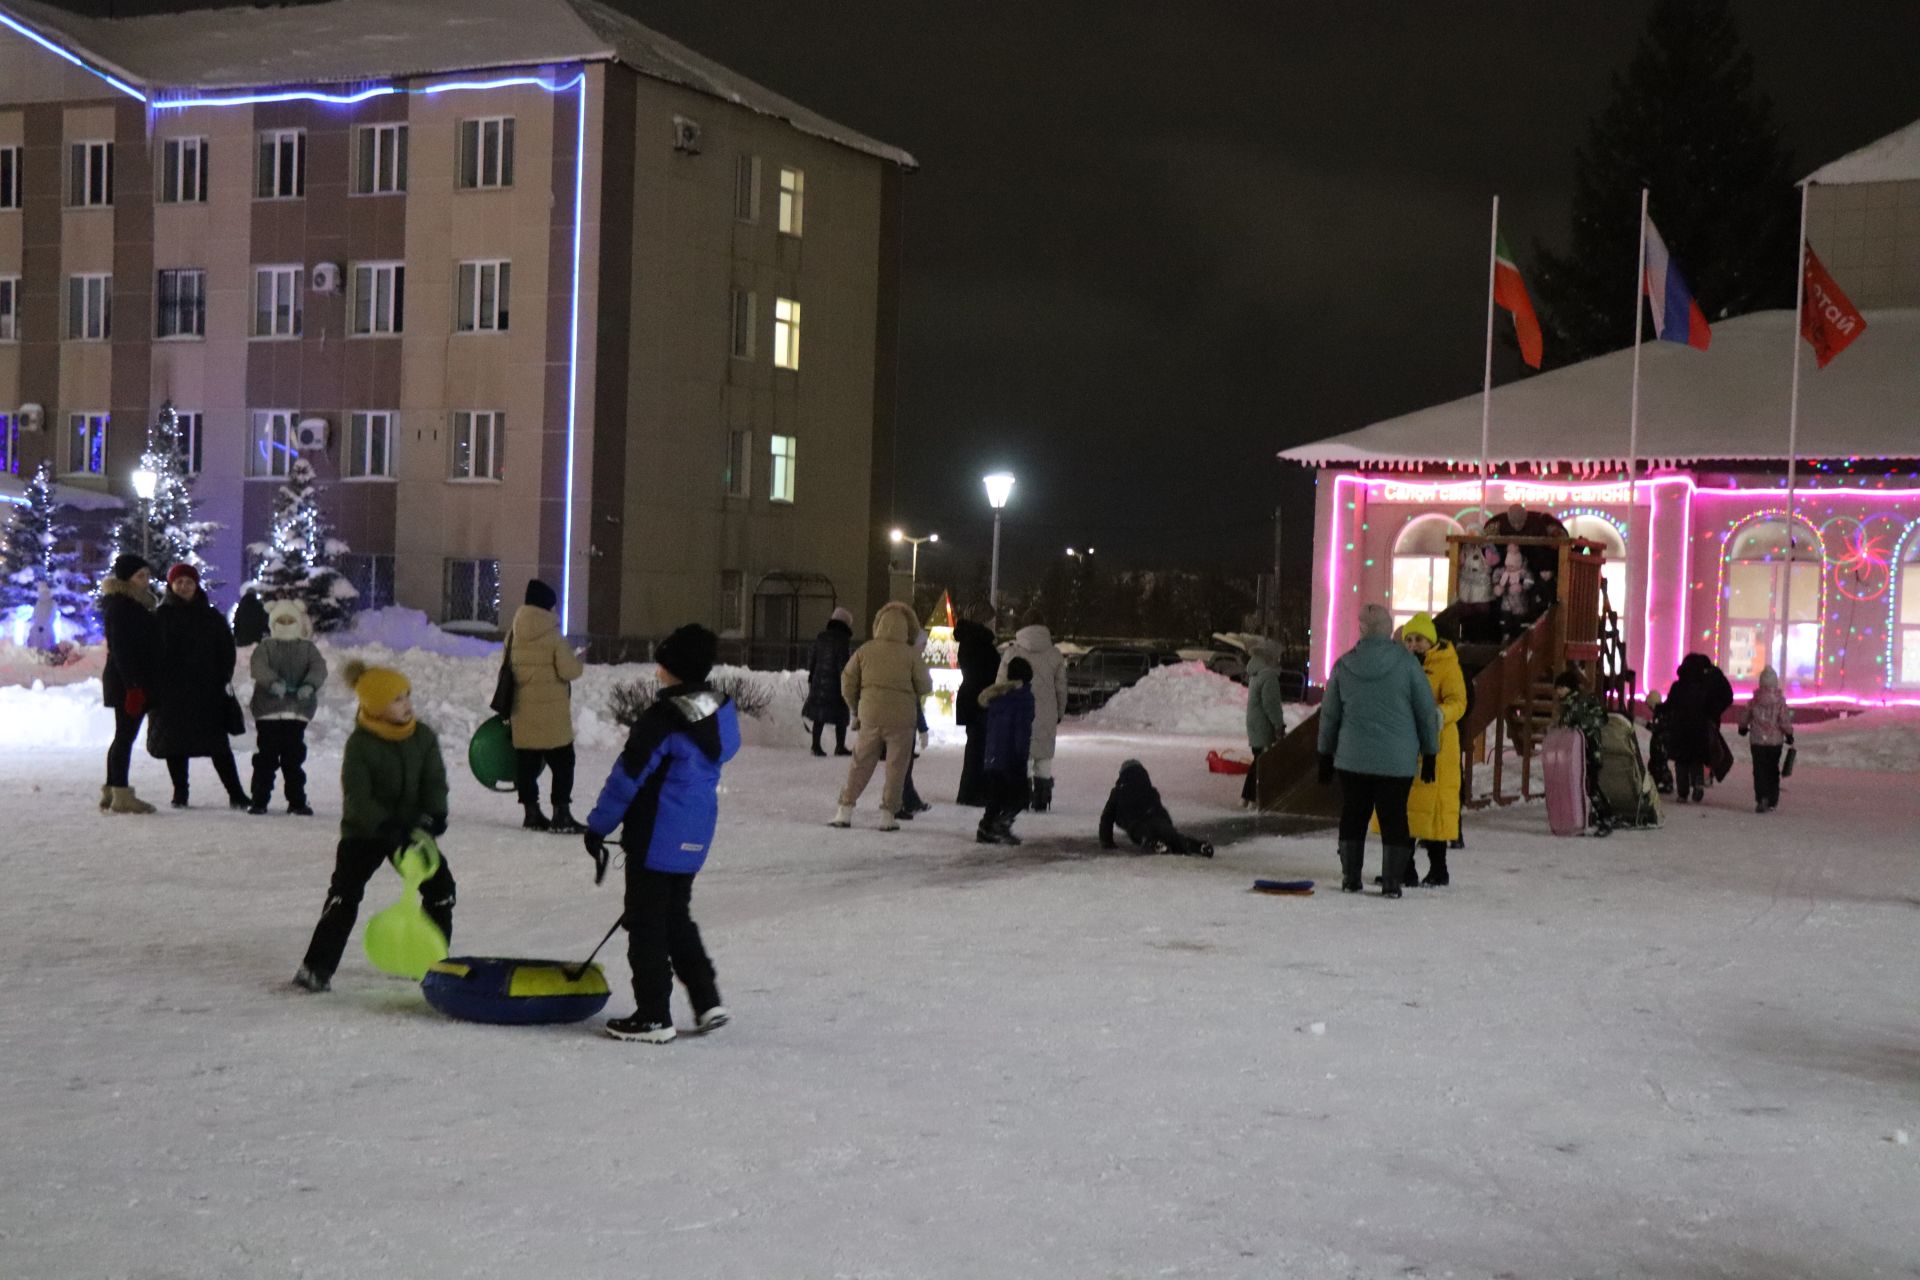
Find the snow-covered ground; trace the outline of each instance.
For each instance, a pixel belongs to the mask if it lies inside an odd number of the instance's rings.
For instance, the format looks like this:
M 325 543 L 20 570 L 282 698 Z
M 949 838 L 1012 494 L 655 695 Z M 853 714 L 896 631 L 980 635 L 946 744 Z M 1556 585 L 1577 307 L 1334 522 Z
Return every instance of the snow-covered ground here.
M 329 995 L 287 989 L 325 890 L 337 814 L 338 726 L 317 733 L 314 820 L 201 808 L 140 818 L 98 816 L 99 748 L 23 746 L 13 724 L 68 703 L 88 744 L 82 685 L 0 700 L 10 821 L 0 855 L 0 1274 L 11 1277 L 871 1277 L 1912 1277 L 1920 1241 L 1920 988 L 1914 981 L 1920 791 L 1807 762 L 1811 732 L 1778 814 L 1753 815 L 1743 772 L 1657 832 L 1554 841 L 1537 805 L 1474 816 L 1449 889 L 1389 902 L 1337 894 L 1330 840 L 1264 835 L 1232 808 L 1240 779 L 1205 773 L 1205 750 L 1238 744 L 1230 731 L 1178 737 L 1079 725 L 1062 734 L 1057 813 L 1023 816 L 1021 849 L 976 846 L 952 796 L 959 749 L 936 746 L 916 775 L 936 809 L 892 836 L 869 829 L 824 829 L 842 767 L 767 738 L 728 769 L 721 832 L 695 901 L 736 1024 L 665 1048 L 614 1044 L 586 1025 L 516 1030 L 450 1022 L 367 964 L 357 936 Z M 456 801 L 445 847 L 459 881 L 455 952 L 582 957 L 620 910 L 617 888 L 595 889 L 577 840 L 522 834 L 512 798 L 483 792 L 459 768 L 460 729 L 445 723 Z M 1128 755 L 1144 759 L 1181 822 L 1238 840 L 1212 861 L 1100 854 L 1092 837 L 1107 785 Z M 475 719 L 490 663 L 408 656 L 425 714 Z M 612 728 L 584 724 L 610 674 L 596 670 L 581 693 L 583 802 L 611 760 Z M 1247 892 L 1254 876 L 1319 878 L 1313 898 L 1271 898 Z M 137 753 L 135 784 L 164 797 L 164 770 Z M 602 956 L 625 1013 L 625 956 L 617 943 Z M 362 919 L 397 895 L 399 878 L 381 873 Z

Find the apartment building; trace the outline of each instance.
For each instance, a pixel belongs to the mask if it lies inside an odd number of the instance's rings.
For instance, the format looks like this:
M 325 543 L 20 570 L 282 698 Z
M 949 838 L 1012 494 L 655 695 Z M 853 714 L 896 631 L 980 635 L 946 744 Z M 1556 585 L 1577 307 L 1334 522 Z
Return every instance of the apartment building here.
M 535 575 L 560 588 L 567 632 L 608 640 L 654 636 L 689 618 L 771 648 L 814 630 L 836 602 L 863 614 L 885 598 L 901 190 L 912 156 L 820 117 L 590 0 L 353 0 L 115 20 L 85 20 L 30 0 L 0 0 L 0 440 L 14 472 L 51 458 L 63 485 L 132 497 L 129 478 L 163 401 L 180 409 L 204 514 L 226 525 L 208 554 L 236 582 L 293 458 L 309 459 L 326 482 L 324 505 L 352 552 L 345 565 L 368 604 L 408 604 L 451 626 L 492 629 Z

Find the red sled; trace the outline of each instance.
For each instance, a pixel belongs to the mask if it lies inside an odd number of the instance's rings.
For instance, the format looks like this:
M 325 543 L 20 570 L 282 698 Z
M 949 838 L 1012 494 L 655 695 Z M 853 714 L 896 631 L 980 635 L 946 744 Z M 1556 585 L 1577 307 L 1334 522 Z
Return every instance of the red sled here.
M 1578 730 L 1561 726 L 1548 731 L 1543 740 L 1542 761 L 1549 821 L 1554 836 L 1577 836 L 1585 832 L 1589 821 L 1589 802 L 1586 772 L 1587 761 L 1585 736 Z
M 1210 750 L 1207 756 L 1207 765 L 1211 773 L 1231 775 L 1245 775 L 1252 769 L 1252 760 L 1226 755 L 1217 750 Z

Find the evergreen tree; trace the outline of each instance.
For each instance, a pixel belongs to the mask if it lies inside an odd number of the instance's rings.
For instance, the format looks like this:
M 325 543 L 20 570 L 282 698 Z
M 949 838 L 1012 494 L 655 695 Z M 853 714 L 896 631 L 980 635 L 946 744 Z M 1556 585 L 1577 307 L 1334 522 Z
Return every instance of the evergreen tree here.
M 1754 88 L 1753 58 L 1741 43 L 1727 0 L 1655 0 L 1646 29 L 1624 76 L 1613 76 L 1611 101 L 1589 124 L 1587 139 L 1577 150 L 1569 250 L 1560 256 L 1536 244 L 1536 281 L 1544 321 L 1557 337 L 1546 344 L 1548 364 L 1569 363 L 1629 346 L 1634 332 L 1630 274 L 1638 244 L 1637 210 L 1641 187 L 1650 189 L 1650 214 L 1710 319 L 1792 304 L 1797 211 L 1789 162 L 1769 100 Z
M 79 549 L 73 541 L 74 529 L 59 519 L 49 464 L 43 461 L 27 484 L 24 503 L 14 507 L 0 551 L 0 611 L 38 604 L 41 583 L 49 588 L 55 613 L 78 629 L 85 629 L 92 605 L 88 580 L 79 568 Z
M 213 566 L 200 554 L 205 543 L 222 527 L 219 523 L 196 520 L 190 479 L 184 468 L 177 413 L 170 401 L 163 404 L 158 422 L 149 429 L 147 445 L 138 465 L 157 477 L 152 501 L 136 502 L 134 518 L 113 527 L 113 555 L 132 551 L 143 555 L 154 567 L 156 577 L 163 576 L 173 563 L 189 563 L 197 569 L 204 587 L 220 585 Z M 142 522 L 147 526 L 143 539 Z
M 358 592 L 331 564 L 333 558 L 350 550 L 344 542 L 331 537 L 318 502 L 318 484 L 311 464 L 303 458 L 295 457 L 285 483 L 279 489 L 266 541 L 249 544 L 248 552 L 255 557 L 255 576 L 244 589 L 255 591 L 263 601 L 290 599 L 302 601 L 317 633 L 339 629 L 349 618 Z

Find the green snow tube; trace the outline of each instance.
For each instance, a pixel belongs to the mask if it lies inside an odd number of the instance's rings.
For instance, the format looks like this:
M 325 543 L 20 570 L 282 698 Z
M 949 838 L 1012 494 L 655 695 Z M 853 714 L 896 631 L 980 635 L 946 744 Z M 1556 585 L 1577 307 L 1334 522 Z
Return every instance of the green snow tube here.
M 496 714 L 480 725 L 471 738 L 468 750 L 468 761 L 471 772 L 483 787 L 496 792 L 513 792 L 516 788 L 516 756 L 508 722 Z

